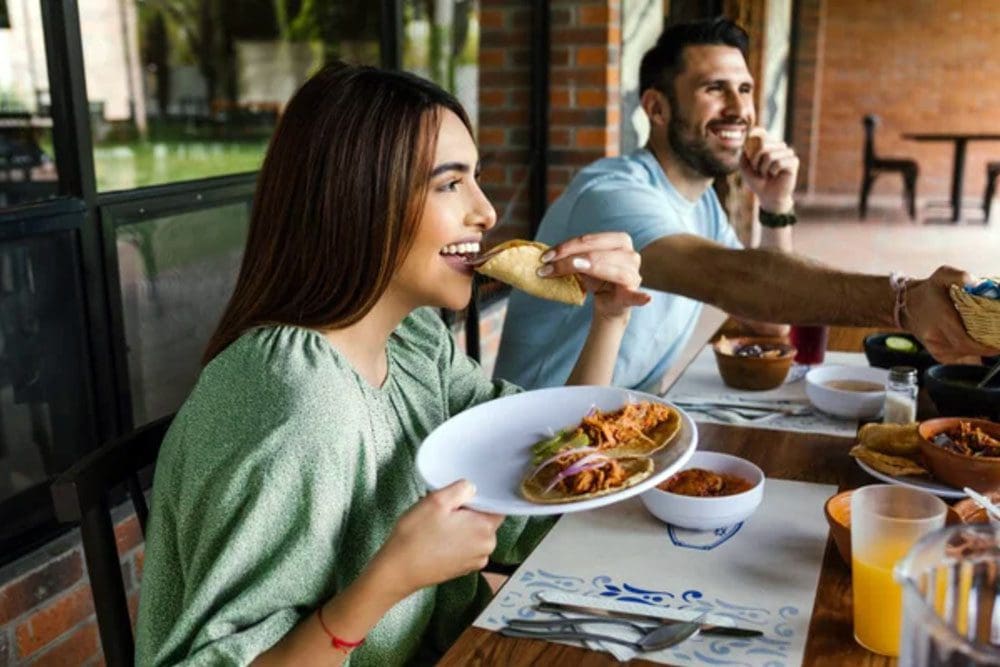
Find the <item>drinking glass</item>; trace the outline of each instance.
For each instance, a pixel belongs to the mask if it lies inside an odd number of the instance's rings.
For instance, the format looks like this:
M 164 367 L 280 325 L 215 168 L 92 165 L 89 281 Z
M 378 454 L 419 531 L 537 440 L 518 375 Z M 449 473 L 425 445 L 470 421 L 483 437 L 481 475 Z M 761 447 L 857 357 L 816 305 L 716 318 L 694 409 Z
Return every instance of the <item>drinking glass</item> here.
M 903 617 L 899 664 L 915 667 L 960 666 L 1000 666 L 1000 560 L 1000 530 L 995 525 L 978 524 L 955 526 L 936 531 L 922 538 L 899 564 L 894 575 L 903 588 Z
M 824 325 L 792 325 L 790 331 L 790 343 L 798 349 L 794 360 L 797 364 L 808 365 L 819 364 L 823 362 L 828 340 L 829 327 Z
M 851 496 L 851 533 L 854 634 L 856 641 L 869 650 L 882 655 L 899 656 L 902 609 L 902 587 L 894 580 L 893 569 L 920 537 L 944 526 L 947 507 L 940 499 L 925 491 L 894 485 L 872 485 L 857 489 Z

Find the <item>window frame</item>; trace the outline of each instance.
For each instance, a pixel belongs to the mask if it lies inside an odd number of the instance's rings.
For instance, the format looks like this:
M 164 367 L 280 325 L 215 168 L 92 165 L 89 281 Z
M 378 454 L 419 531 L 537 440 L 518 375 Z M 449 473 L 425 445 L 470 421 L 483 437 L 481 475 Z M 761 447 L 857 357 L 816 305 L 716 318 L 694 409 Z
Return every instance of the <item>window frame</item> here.
M 77 0 L 36 0 L 40 5 L 49 82 L 53 145 L 59 178 L 58 198 L 0 210 L 0 239 L 72 229 L 75 233 L 84 322 L 85 360 L 90 374 L 81 393 L 92 416 L 91 449 L 132 429 L 133 421 L 115 233 L 119 227 L 144 220 L 252 199 L 257 171 L 101 193 L 97 189 L 78 5 Z M 546 206 L 549 33 L 550 16 L 547 0 L 524 0 L 531 12 L 531 99 L 530 196 L 533 234 Z M 73 528 L 56 524 L 47 481 L 0 501 L 0 521 L 23 520 L 24 530 L 0 546 L 1 567 Z M 380 58 L 383 68 L 401 69 L 403 28 L 401 0 L 380 0 Z M 475 304 L 466 320 L 467 331 L 479 331 Z M 478 359 L 478 335 L 469 335 L 469 353 Z M 496 289 L 485 303 L 504 298 L 507 289 Z

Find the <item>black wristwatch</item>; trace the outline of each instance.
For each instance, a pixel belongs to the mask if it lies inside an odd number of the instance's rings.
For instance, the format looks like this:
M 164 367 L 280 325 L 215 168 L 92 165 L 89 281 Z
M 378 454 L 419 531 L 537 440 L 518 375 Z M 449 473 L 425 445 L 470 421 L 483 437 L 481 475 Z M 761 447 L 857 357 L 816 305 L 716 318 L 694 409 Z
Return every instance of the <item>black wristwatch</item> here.
M 761 225 L 770 228 L 779 228 L 789 226 L 796 224 L 797 220 L 794 210 L 784 214 L 774 213 L 761 209 L 759 211 L 759 220 Z

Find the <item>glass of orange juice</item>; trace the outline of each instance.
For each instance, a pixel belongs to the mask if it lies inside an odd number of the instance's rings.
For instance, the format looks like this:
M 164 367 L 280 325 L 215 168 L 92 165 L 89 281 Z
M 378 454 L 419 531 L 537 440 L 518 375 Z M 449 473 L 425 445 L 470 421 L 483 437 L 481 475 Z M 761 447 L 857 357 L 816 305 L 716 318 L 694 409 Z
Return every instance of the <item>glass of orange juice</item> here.
M 872 485 L 857 489 L 851 496 L 851 534 L 854 634 L 856 641 L 869 650 L 882 655 L 896 657 L 900 647 L 902 607 L 902 587 L 894 580 L 893 569 L 921 536 L 944 526 L 947 508 L 940 499 L 924 491 L 896 485 Z

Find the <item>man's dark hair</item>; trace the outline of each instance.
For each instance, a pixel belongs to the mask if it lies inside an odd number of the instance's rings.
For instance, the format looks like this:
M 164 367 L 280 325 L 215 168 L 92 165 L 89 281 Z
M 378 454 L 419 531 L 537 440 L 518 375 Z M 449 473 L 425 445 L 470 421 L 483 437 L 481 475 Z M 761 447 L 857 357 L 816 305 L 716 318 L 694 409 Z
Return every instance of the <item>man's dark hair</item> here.
M 666 28 L 657 41 L 656 45 L 645 54 L 641 62 L 639 75 L 640 95 L 652 87 L 671 93 L 673 80 L 682 71 L 684 47 L 698 45 L 723 45 L 738 48 L 746 60 L 748 49 L 748 34 L 739 26 L 725 17 L 674 24 Z

